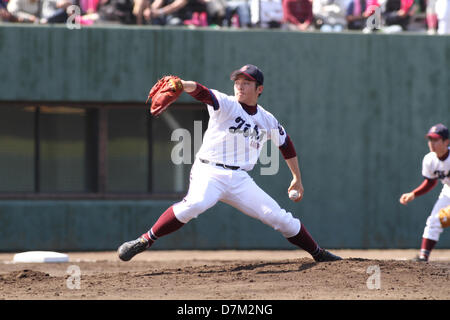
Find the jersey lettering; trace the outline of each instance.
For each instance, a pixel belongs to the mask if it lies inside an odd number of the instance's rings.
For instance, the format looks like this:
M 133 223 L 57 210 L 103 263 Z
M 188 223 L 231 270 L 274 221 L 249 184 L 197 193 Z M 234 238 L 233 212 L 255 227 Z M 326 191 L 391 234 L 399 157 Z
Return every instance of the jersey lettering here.
M 230 127 L 229 129 L 230 133 L 236 133 L 236 131 L 242 127 L 245 123 L 245 120 L 240 117 L 237 117 L 235 120 L 235 122 L 239 124 L 237 127 Z
M 247 123 L 246 122 L 245 120 L 240 117 L 236 117 L 235 122 L 239 124 L 236 126 L 229 127 L 229 132 L 235 134 L 242 133 L 244 137 L 251 137 L 255 139 L 257 141 L 259 141 L 264 137 L 265 133 L 264 131 L 260 132 L 258 127 L 256 124 L 253 129 L 251 129 L 251 125 Z M 259 147 L 259 144 L 255 144 L 258 145 Z M 281 130 L 283 129 L 278 129 Z

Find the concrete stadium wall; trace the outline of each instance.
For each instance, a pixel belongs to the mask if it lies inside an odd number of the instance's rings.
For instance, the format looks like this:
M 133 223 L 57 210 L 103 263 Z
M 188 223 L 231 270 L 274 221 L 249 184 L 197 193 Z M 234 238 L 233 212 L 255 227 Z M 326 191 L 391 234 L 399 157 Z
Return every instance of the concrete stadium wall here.
M 144 102 L 153 83 L 163 74 L 175 74 L 185 79 L 195 80 L 209 87 L 232 93 L 231 71 L 247 63 L 258 65 L 265 74 L 265 90 L 259 102 L 280 120 L 294 142 L 299 157 L 306 197 L 299 205 L 289 201 L 286 194 L 290 181 L 290 172 L 280 156 L 280 173 L 270 176 L 259 176 L 260 165 L 251 173 L 258 184 L 303 222 L 322 246 L 332 248 L 415 248 L 419 246 L 426 218 L 439 194 L 441 185 L 405 207 L 397 202 L 401 193 L 412 190 L 421 183 L 421 160 L 428 151 L 424 135 L 431 125 L 440 122 L 450 125 L 450 37 L 403 34 L 396 35 L 343 33 L 335 34 L 248 30 L 200 30 L 127 27 L 100 27 L 69 30 L 62 26 L 0 25 L 0 80 L 0 101 Z M 171 201 L 17 201 L 0 201 L 0 251 L 36 249 L 78 250 L 114 250 L 122 241 L 131 239 L 146 231 Z M 277 232 L 223 204 L 219 204 L 174 234 L 160 240 L 155 248 L 166 249 L 204 249 L 293 248 Z M 447 229 L 436 248 L 450 248 L 450 235 Z M 192 101 L 188 95 L 182 95 L 181 101 Z

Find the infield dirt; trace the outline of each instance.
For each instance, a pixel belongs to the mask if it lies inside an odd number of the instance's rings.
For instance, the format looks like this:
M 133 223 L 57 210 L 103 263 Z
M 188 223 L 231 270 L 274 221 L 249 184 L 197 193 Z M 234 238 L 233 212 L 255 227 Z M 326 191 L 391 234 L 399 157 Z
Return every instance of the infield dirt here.
M 60 300 L 99 300 L 209 300 L 356 300 L 403 299 L 407 300 L 450 299 L 450 250 L 435 250 L 429 263 L 411 261 L 417 250 L 329 250 L 343 257 L 342 261 L 316 263 L 305 253 L 299 250 L 279 251 L 154 251 L 144 252 L 128 262 L 119 261 L 115 252 L 69 253 L 69 263 L 12 263 L 14 253 L 0 253 L 0 299 L 13 300 Z

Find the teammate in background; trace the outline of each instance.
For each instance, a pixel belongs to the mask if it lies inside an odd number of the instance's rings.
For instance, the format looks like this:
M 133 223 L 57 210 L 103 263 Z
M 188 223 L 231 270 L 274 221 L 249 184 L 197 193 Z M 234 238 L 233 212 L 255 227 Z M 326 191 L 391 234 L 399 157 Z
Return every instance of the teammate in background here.
M 229 96 L 216 90 L 209 89 L 197 82 L 180 80 L 184 91 L 199 101 L 205 103 L 210 117 L 208 127 L 204 135 L 203 142 L 191 170 L 189 191 L 183 200 L 171 206 L 163 213 L 150 230 L 135 240 L 126 242 L 119 247 L 118 252 L 120 260 L 127 261 L 137 254 L 146 250 L 159 238 L 177 230 L 220 201 L 229 204 L 244 213 L 265 223 L 281 233 L 291 243 L 310 253 L 316 262 L 342 260 L 319 246 L 302 223 L 290 213 L 280 207 L 277 202 L 262 190 L 247 173 L 256 163 L 264 143 L 269 139 L 278 146 L 293 176 L 288 192 L 295 189 L 299 194 L 296 203 L 302 199 L 304 191 L 296 153 L 292 141 L 274 116 L 256 103 L 263 90 L 264 75 L 255 65 L 246 65 L 230 74 L 234 84 L 234 96 Z M 244 143 L 236 145 L 238 140 Z
M 420 253 L 415 259 L 417 261 L 428 261 L 431 252 L 438 241 L 443 229 L 447 225 L 443 216 L 444 209 L 450 206 L 450 182 L 449 129 L 442 124 L 437 124 L 430 129 L 426 136 L 428 139 L 428 145 L 430 152 L 424 157 L 422 165 L 422 174 L 425 179 L 421 185 L 411 192 L 402 194 L 400 198 L 400 203 L 405 205 L 415 199 L 416 197 L 424 194 L 431 190 L 437 183 L 439 178 L 443 184 L 443 188 L 427 220 L 423 235 Z

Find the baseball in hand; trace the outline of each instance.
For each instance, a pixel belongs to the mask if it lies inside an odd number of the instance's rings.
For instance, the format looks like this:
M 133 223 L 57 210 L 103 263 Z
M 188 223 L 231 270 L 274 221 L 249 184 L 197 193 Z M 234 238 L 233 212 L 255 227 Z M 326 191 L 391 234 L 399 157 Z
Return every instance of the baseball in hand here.
M 300 196 L 300 193 L 296 190 L 291 190 L 289 193 L 289 198 L 293 201 L 297 200 Z

